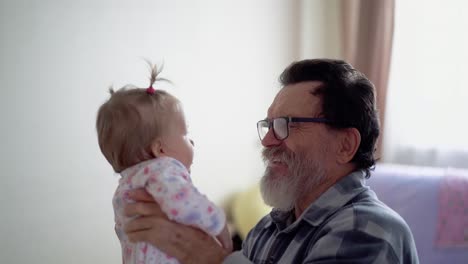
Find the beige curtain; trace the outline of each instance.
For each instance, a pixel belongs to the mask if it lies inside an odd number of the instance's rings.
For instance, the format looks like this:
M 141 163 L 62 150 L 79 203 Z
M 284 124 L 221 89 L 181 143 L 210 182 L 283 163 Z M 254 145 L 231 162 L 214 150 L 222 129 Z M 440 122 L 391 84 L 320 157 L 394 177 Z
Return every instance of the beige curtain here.
M 394 0 L 342 0 L 342 23 L 343 51 L 344 59 L 366 75 L 374 84 L 376 88 L 377 106 L 379 110 L 381 125 L 381 135 L 377 143 L 377 158 L 381 158 L 382 152 L 382 141 L 385 122 L 385 114 L 386 98 L 389 75 L 394 23 Z

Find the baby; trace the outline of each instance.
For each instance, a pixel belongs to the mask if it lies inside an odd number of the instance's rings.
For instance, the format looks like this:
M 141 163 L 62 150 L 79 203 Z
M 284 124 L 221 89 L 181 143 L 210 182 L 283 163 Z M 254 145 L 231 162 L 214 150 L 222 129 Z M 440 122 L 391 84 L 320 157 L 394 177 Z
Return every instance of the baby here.
M 115 92 L 110 88 L 111 98 L 99 108 L 96 125 L 100 150 L 116 172 L 122 174 L 113 199 L 113 204 L 115 215 L 115 230 L 121 242 L 123 263 L 180 263 L 175 259 L 147 243 L 130 243 L 122 228 L 131 219 L 123 214 L 123 206 L 132 201 L 125 196 L 128 191 L 137 188 L 145 188 L 153 197 L 171 220 L 196 227 L 218 239 L 224 247 L 229 249 L 233 246 L 226 224 L 226 218 L 223 210 L 207 199 L 205 195 L 201 194 L 192 183 L 189 172 L 193 159 L 193 141 L 187 137 L 187 128 L 184 115 L 180 101 L 167 92 L 153 88 L 154 83 L 159 80 L 157 67 L 150 64 L 151 70 L 150 85 L 148 89 L 126 86 Z

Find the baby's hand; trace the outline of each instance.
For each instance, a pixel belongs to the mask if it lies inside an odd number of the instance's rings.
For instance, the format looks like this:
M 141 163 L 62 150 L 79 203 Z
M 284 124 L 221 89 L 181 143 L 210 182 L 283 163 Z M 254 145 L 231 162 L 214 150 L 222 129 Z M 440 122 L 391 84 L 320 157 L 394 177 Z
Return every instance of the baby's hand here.
M 227 225 L 226 224 L 224 228 L 222 231 L 216 238 L 221 244 L 225 250 L 226 250 L 230 253 L 233 249 L 233 245 L 232 238 L 229 232 Z

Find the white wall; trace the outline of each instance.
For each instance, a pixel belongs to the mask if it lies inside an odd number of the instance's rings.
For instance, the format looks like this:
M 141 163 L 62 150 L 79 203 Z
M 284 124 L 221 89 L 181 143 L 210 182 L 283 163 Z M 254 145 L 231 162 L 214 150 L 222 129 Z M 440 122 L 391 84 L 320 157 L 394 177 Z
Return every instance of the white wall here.
M 120 247 L 113 231 L 113 217 L 111 199 L 118 180 L 98 149 L 94 125 L 97 108 L 107 97 L 107 88 L 112 83 L 117 87 L 130 83 L 146 87 L 148 73 L 142 57 L 165 63 L 164 76 L 175 82 L 175 87 L 166 87 L 183 101 L 196 147 L 196 154 L 193 177 L 199 188 L 214 200 L 220 202 L 227 195 L 257 181 L 262 171 L 255 122 L 266 115 L 266 110 L 278 87 L 277 78 L 282 69 L 297 56 L 296 3 L 288 1 L 122 1 L 20 1 L 13 0 L 0 2 L 0 74 L 1 86 L 0 113 L 2 122 L 0 160 L 2 165 L 0 244 L 0 263 L 120 263 Z
M 327 58 L 342 59 L 341 32 L 341 4 L 342 0 L 301 0 L 300 15 L 300 26 L 299 41 L 300 59 L 315 58 Z
M 120 263 L 120 251 L 118 241 L 113 231 L 113 216 L 111 199 L 118 180 L 98 149 L 94 125 L 97 108 L 108 97 L 107 88 L 112 82 L 116 88 L 130 83 L 146 87 L 148 72 L 141 56 L 165 64 L 164 77 L 171 79 L 176 86 L 163 86 L 179 97 L 184 104 L 196 150 L 193 178 L 197 186 L 216 202 L 221 202 L 228 195 L 258 181 L 263 169 L 259 154 L 260 148 L 254 123 L 266 115 L 266 110 L 278 88 L 277 78 L 282 69 L 295 59 L 306 56 L 323 56 L 331 54 L 323 44 L 306 52 L 304 46 L 299 44 L 300 25 L 299 6 L 304 2 L 279 0 L 207 1 L 147 1 L 102 0 L 71 1 L 45 0 L 41 1 L 3 0 L 0 4 L 0 67 L 1 95 L 0 99 L 1 133 L 0 161 L 2 168 L 2 178 L 0 186 L 0 263 Z M 319 36 L 328 36 L 324 28 L 311 27 L 321 32 L 309 36 L 322 42 Z M 322 9 L 321 4 L 315 4 L 317 11 Z

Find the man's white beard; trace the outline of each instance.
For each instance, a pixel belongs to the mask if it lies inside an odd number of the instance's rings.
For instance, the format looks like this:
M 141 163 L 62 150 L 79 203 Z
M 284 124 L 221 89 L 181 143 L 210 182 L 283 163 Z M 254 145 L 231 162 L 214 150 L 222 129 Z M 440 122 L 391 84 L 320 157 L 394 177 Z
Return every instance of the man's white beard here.
M 260 188 L 263 199 L 266 204 L 283 211 L 288 211 L 292 209 L 301 197 L 307 192 L 312 191 L 323 182 L 326 174 L 318 159 L 307 159 L 303 153 L 296 155 L 280 147 L 274 147 L 263 150 L 263 158 L 267 166 L 260 183 Z M 288 175 L 277 175 L 268 165 L 268 161 L 273 158 L 278 159 L 287 164 L 288 168 Z

